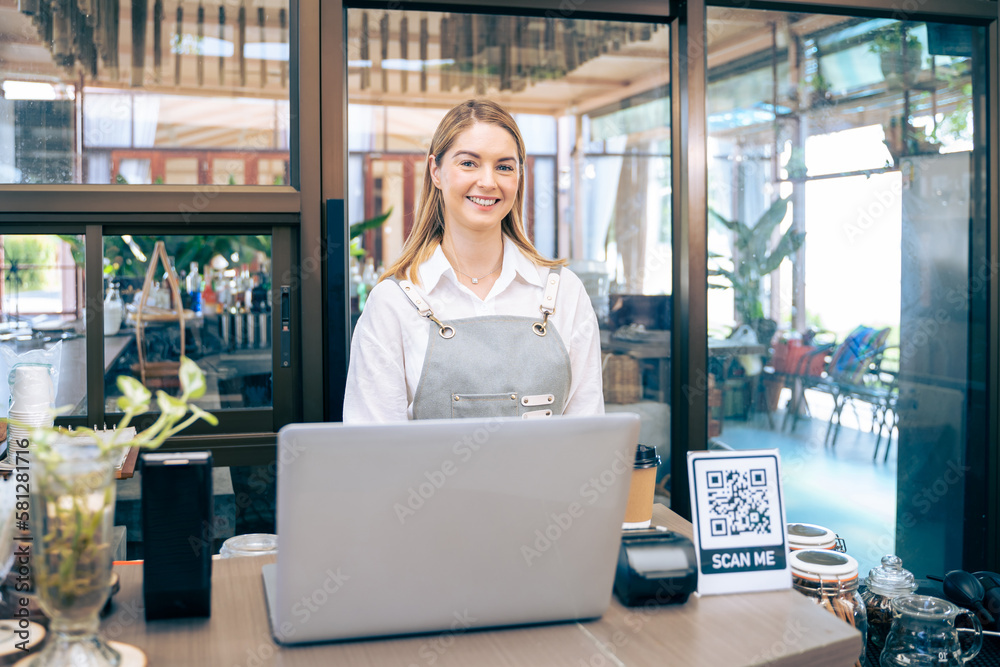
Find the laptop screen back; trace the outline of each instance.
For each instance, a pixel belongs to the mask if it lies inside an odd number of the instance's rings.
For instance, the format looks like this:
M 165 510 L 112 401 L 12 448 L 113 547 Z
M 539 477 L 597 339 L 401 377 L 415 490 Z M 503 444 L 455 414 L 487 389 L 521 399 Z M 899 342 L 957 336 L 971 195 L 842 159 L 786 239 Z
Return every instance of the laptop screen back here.
M 285 426 L 279 434 L 277 522 L 279 553 L 268 600 L 275 640 L 286 644 L 449 630 L 599 617 L 609 604 L 639 426 L 637 415 L 616 414 L 590 417 L 559 417 L 541 420 L 499 419 L 429 420 L 386 425 L 305 424 Z

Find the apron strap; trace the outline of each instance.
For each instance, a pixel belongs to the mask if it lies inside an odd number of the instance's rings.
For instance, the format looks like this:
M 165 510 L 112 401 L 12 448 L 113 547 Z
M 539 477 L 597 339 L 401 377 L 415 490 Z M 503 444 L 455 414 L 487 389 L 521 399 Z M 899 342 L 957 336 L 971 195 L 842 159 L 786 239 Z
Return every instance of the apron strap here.
M 452 326 L 441 323 L 434 315 L 429 305 L 423 299 L 411 281 L 404 279 L 397 279 L 393 277 L 392 280 L 397 283 L 411 303 L 422 317 L 426 317 L 439 326 L 438 334 L 447 339 L 452 338 L 455 334 L 455 330 Z
M 546 336 L 547 320 L 550 315 L 555 312 L 555 304 L 561 277 L 560 273 L 562 267 L 557 266 L 551 269 L 546 279 L 546 283 L 541 304 L 539 308 L 542 314 L 542 321 L 534 323 L 532 327 L 535 334 L 539 336 Z

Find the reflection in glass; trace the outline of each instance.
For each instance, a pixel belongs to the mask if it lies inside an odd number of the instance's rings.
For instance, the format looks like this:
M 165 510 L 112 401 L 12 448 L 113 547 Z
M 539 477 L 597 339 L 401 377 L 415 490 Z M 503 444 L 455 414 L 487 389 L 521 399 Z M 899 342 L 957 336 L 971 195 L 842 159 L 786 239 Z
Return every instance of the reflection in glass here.
M 42 411 L 38 403 L 16 405 L 9 401 L 11 387 L 8 381 L 12 369 L 19 364 L 43 364 L 50 367 L 54 407 L 66 407 L 69 415 L 86 415 L 86 328 L 83 236 L 74 235 L 7 235 L 0 236 L 0 268 L 3 274 L 0 284 L 0 413 L 7 417 L 9 408 L 21 416 L 24 424 L 35 419 L 30 413 Z M 30 387 L 23 394 L 37 394 Z
M 124 342 L 113 359 L 106 356 L 105 392 L 107 412 L 118 412 L 116 378 L 123 374 L 145 379 L 146 387 L 171 391 L 177 388 L 176 374 L 159 371 L 177 362 L 182 353 L 194 360 L 205 373 L 208 390 L 196 403 L 205 410 L 271 407 L 272 325 L 270 293 L 271 259 L 271 236 L 105 236 L 104 251 L 105 273 L 112 298 L 121 298 L 123 321 L 115 338 Z M 157 242 L 162 240 L 165 256 L 174 274 L 172 278 L 159 257 L 151 270 Z M 182 336 L 180 313 L 183 313 L 183 347 Z M 135 336 L 141 326 L 142 336 Z
M 565 257 L 585 285 L 600 320 L 605 367 L 604 390 L 607 409 L 640 412 L 643 417 L 643 443 L 656 446 L 663 459 L 661 483 L 669 467 L 669 345 L 672 253 L 669 67 L 669 33 L 664 24 L 478 14 L 349 9 L 347 13 L 348 96 L 348 213 L 353 232 L 351 269 L 352 315 L 357 318 L 367 293 L 384 266 L 397 256 L 413 222 L 431 136 L 446 110 L 466 99 L 483 96 L 499 100 L 515 118 L 526 144 L 524 221 L 528 235 L 542 254 Z M 385 214 L 385 221 L 363 230 L 363 224 Z
M 262 185 L 287 184 L 290 118 L 288 1 L 272 0 L 251 7 L 226 3 L 212 8 L 193 2 L 106 0 L 95 2 L 60 1 L 7 3 L 0 7 L 0 86 L 0 137 L 0 183 L 235 184 Z M 195 160 L 195 167 L 178 168 L 169 163 L 178 159 Z
M 348 216 L 357 235 L 352 239 L 351 286 L 353 317 L 357 318 L 367 293 L 385 265 L 397 256 L 413 222 L 432 133 L 448 109 L 466 99 L 487 96 L 500 101 L 513 114 L 526 144 L 524 218 L 526 232 L 541 253 L 570 259 L 569 267 L 583 280 L 601 324 L 606 359 L 605 400 L 608 410 L 642 411 L 644 443 L 656 446 L 669 469 L 669 319 L 671 291 L 669 33 L 663 24 L 536 17 L 349 9 L 348 14 Z M 385 221 L 362 231 L 363 223 L 385 214 Z
M 725 47 L 709 48 L 709 312 L 710 352 L 735 341 L 755 343 L 754 353 L 712 358 L 710 369 L 721 393 L 710 411 L 710 428 L 725 444 L 738 448 L 776 446 L 782 451 L 788 520 L 825 525 L 841 535 L 865 572 L 893 551 L 924 572 L 944 571 L 961 560 L 961 522 L 948 519 L 963 516 L 961 478 L 945 497 L 925 508 L 910 502 L 945 470 L 966 460 L 966 388 L 969 382 L 970 301 L 970 274 L 986 256 L 976 256 L 971 240 L 974 118 L 972 91 L 984 84 L 974 79 L 973 43 L 983 38 L 978 28 L 904 21 L 709 8 L 709 35 L 726 33 Z M 756 308 L 744 307 L 748 291 Z

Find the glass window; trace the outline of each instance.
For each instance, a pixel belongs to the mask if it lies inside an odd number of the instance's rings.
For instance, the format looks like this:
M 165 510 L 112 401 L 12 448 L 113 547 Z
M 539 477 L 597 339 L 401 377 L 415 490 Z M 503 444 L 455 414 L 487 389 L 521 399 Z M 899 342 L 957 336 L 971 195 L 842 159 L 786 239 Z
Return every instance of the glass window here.
M 985 90 L 972 44 L 985 38 L 980 28 L 906 21 L 710 8 L 708 34 L 726 30 L 726 48 L 709 49 L 709 366 L 720 392 L 710 404 L 709 433 L 733 448 L 778 447 L 782 456 L 788 521 L 821 524 L 839 533 L 866 573 L 885 553 L 897 553 L 913 573 L 942 572 L 961 563 L 963 503 L 966 465 L 971 453 L 965 417 L 972 383 L 970 314 L 986 297 L 970 283 L 975 267 L 986 265 L 985 247 L 971 242 L 981 225 L 972 208 L 975 174 L 973 92 Z
M 383 224 L 352 239 L 351 286 L 354 318 L 364 304 L 364 297 L 383 267 L 397 256 L 413 222 L 431 136 L 446 110 L 466 99 L 484 95 L 502 102 L 515 117 L 526 144 L 524 219 L 527 233 L 542 254 L 563 257 L 584 282 L 600 320 L 605 360 L 605 397 L 608 410 L 640 411 L 643 415 L 643 439 L 663 454 L 665 476 L 669 450 L 669 339 L 671 294 L 669 32 L 664 24 L 449 13 L 349 9 L 348 14 L 348 205 L 350 222 L 355 224 L 389 213 Z
M 153 389 L 177 387 L 177 363 L 182 353 L 197 362 L 205 373 L 208 390 L 196 404 L 209 411 L 243 408 L 270 408 L 272 404 L 272 369 L 271 236 L 134 236 L 105 236 L 104 256 L 107 296 L 105 300 L 105 338 L 117 344 L 105 350 L 105 411 L 118 413 L 116 380 L 119 375 L 132 375 Z M 167 273 L 164 257 L 174 273 L 173 280 Z M 160 243 L 164 254 L 156 254 Z M 184 312 L 183 326 L 178 314 Z M 177 293 L 171 288 L 176 279 Z
M 85 286 L 83 266 L 84 248 L 83 237 L 74 235 L 5 235 L 0 236 L 0 264 L 3 274 L 0 291 L 0 410 L 13 419 L 28 423 L 56 406 L 69 416 L 87 414 Z M 17 376 L 10 373 L 20 364 L 49 366 L 53 393 L 15 387 Z
M 62 2 L 53 4 L 32 0 L 0 6 L 0 47 L 6 55 L 0 61 L 0 135 L 10 140 L 0 141 L 0 183 L 187 184 L 287 185 L 290 121 L 288 0 L 277 0 L 260 7 L 228 3 L 210 8 L 194 2 Z

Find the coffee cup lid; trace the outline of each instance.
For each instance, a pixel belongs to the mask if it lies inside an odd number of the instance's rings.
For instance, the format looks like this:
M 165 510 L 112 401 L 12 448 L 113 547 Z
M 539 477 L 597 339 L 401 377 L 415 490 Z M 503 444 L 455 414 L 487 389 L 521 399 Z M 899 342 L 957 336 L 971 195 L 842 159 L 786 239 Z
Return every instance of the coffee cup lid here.
M 659 465 L 661 461 L 660 457 L 656 453 L 655 446 L 650 446 L 639 444 L 637 446 L 634 468 L 646 468 L 655 467 Z

